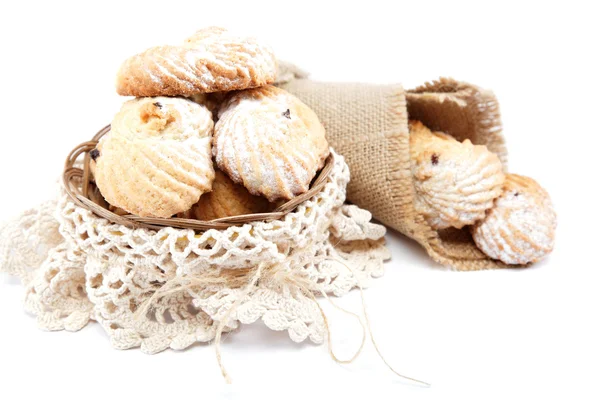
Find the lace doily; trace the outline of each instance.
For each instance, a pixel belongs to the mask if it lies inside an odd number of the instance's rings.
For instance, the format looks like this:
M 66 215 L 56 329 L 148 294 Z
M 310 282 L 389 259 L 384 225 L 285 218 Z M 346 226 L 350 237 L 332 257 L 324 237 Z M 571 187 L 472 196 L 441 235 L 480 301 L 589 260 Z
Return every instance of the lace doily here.
M 111 223 L 72 203 L 61 189 L 57 201 L 48 202 L 0 228 L 0 270 L 20 277 L 26 287 L 25 308 L 37 316 L 39 326 L 44 329 L 77 331 L 91 320 L 97 320 L 106 331 L 113 346 L 120 349 L 139 347 L 146 353 L 156 353 L 168 348 L 183 349 L 198 341 L 204 342 L 214 339 L 219 322 L 228 331 L 261 320 L 272 330 L 287 330 L 291 339 L 298 342 L 308 339 L 320 344 L 326 335 L 323 317 L 313 295 L 325 293 L 341 296 L 356 286 L 366 287 L 370 280 L 383 274 L 383 262 L 391 257 L 384 243 L 385 228 L 370 222 L 372 214 L 355 206 L 344 204 L 349 171 L 342 157 L 334 153 L 334 167 L 323 190 L 280 220 L 268 222 L 255 222 L 222 230 L 210 230 L 200 233 L 185 229 L 165 228 L 159 230 L 133 229 Z

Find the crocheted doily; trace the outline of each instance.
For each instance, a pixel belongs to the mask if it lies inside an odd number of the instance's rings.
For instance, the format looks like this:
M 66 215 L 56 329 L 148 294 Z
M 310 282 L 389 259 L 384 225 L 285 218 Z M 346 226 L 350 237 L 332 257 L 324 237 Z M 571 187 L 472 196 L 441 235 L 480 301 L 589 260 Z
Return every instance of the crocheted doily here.
M 383 275 L 383 262 L 391 257 L 384 243 L 385 228 L 370 222 L 372 214 L 355 206 L 344 204 L 349 171 L 342 157 L 334 153 L 334 167 L 323 190 L 280 220 L 248 223 L 223 230 L 210 230 L 200 233 L 185 229 L 165 228 L 159 230 L 133 229 L 112 223 L 72 203 L 61 189 L 57 200 L 45 203 L 0 227 L 0 270 L 20 277 L 26 287 L 25 308 L 36 315 L 40 327 L 49 330 L 79 330 L 91 320 L 97 320 L 106 331 L 113 346 L 120 349 L 139 347 L 146 353 L 156 353 L 168 348 L 183 349 L 198 341 L 213 340 L 219 323 L 228 331 L 261 319 L 272 330 L 287 330 L 291 339 L 298 342 L 308 339 L 321 344 L 326 334 L 323 316 L 314 297 L 325 293 L 340 296 L 357 286 L 366 287 L 371 278 Z

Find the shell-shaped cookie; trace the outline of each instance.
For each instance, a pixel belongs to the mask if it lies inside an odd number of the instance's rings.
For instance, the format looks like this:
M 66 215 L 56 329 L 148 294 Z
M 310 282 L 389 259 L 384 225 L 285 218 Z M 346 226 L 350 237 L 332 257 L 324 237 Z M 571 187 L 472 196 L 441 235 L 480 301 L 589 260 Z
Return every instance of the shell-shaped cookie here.
M 274 206 L 263 197 L 252 195 L 242 186 L 235 183 L 224 173 L 216 169 L 212 191 L 201 196 L 200 201 L 191 208 L 189 217 L 205 221 L 226 217 L 249 214 L 270 212 Z
M 415 206 L 417 211 L 426 217 L 428 222 L 434 229 L 457 228 L 472 224 L 485 217 L 485 211 L 493 206 L 493 201 L 501 194 L 504 178 L 503 167 L 498 157 L 484 146 L 473 145 L 468 139 L 461 143 L 450 136 L 440 132 L 432 132 L 419 121 L 410 121 L 410 142 L 411 166 L 416 194 Z
M 325 135 L 325 131 L 317 116 L 311 109 L 290 93 L 272 86 L 236 92 L 223 103 L 219 111 L 219 119 L 215 126 L 215 133 L 213 143 L 213 151 L 217 165 L 223 171 L 235 182 L 244 185 L 253 195 L 262 195 L 272 202 L 279 199 L 290 199 L 307 191 L 311 181 L 322 166 L 329 153 L 329 148 Z
M 493 208 L 487 212 L 486 218 L 475 224 L 471 229 L 474 241 L 480 250 L 490 257 L 501 261 L 507 264 L 525 264 L 537 261 L 551 252 L 553 248 L 557 218 L 550 198 L 546 191 L 533 179 L 513 174 L 507 174 L 502 195 L 496 200 Z
M 277 61 L 271 48 L 251 37 L 237 35 L 223 28 L 209 27 L 198 31 L 181 45 L 176 46 L 170 45 L 153 47 L 126 60 L 122 65 L 117 75 L 117 91 L 120 95 L 143 96 L 188 96 L 197 93 L 238 90 L 262 86 L 274 82 L 277 74 Z
M 158 97 L 154 98 L 139 98 L 125 102 L 113 120 L 110 132 L 102 138 L 96 149 L 94 173 L 96 183 L 101 193 L 109 204 L 139 216 L 167 218 L 177 213 L 185 211 L 198 201 L 202 193 L 210 191 L 214 177 L 214 170 L 211 158 L 211 138 L 213 130 L 213 122 L 211 114 L 206 108 L 189 100 L 178 98 Z

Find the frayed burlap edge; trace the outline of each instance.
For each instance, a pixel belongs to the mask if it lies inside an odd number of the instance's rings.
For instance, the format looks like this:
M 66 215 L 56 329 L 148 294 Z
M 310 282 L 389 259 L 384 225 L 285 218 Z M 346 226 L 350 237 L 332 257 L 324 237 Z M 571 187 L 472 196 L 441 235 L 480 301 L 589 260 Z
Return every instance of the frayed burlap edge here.
M 439 78 L 441 79 L 423 85 L 406 93 L 408 112 L 410 118 L 419 120 L 431 129 L 445 132 L 452 135 L 458 140 L 462 141 L 469 138 L 473 143 L 487 146 L 489 150 L 498 155 L 506 171 L 508 159 L 508 155 L 502 131 L 502 125 L 498 102 L 492 91 L 482 89 L 472 84 L 457 81 L 451 78 Z

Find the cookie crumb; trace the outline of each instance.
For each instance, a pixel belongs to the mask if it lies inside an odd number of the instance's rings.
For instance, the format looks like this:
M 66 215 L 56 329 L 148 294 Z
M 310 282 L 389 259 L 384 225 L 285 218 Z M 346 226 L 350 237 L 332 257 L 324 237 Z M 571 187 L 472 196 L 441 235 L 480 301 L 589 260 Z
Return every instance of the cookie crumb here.
M 96 149 L 91 150 L 89 153 L 90 156 L 93 161 L 97 161 L 96 160 L 100 155 L 100 154 L 99 150 L 95 148 Z
M 431 157 L 431 161 L 432 165 L 437 165 L 439 162 L 439 158 L 438 154 L 433 153 Z
M 289 119 L 291 119 L 290 109 L 287 109 L 286 111 L 282 113 L 283 116 Z

